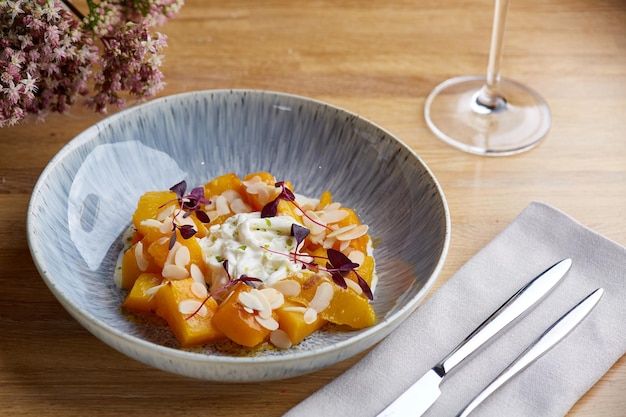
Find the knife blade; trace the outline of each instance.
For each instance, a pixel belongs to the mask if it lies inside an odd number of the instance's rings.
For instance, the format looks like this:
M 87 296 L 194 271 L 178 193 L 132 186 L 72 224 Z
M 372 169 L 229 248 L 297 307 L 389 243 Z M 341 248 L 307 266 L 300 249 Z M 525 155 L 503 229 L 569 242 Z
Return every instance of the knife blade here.
M 572 259 L 566 258 L 553 265 L 533 279 L 514 294 L 471 333 L 443 359 L 427 372 L 381 412 L 376 417 L 420 416 L 429 409 L 441 394 L 439 386 L 444 378 L 458 365 L 465 359 L 477 351 L 497 334 L 520 317 L 539 301 L 547 295 L 565 275 L 572 265 Z
M 600 300 L 604 291 L 602 288 L 598 288 L 577 304 L 553 324 L 508 366 L 459 413 L 456 417 L 466 417 L 482 402 L 511 378 L 523 370 L 553 347 L 570 333 L 592 310 Z

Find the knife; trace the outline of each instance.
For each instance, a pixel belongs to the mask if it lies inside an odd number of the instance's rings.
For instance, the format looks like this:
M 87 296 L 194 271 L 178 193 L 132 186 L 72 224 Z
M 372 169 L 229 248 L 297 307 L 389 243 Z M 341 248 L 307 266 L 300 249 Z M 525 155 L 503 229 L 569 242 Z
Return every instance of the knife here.
M 545 353 L 560 341 L 582 321 L 592 310 L 602 297 L 603 292 L 603 288 L 598 288 L 581 301 L 571 309 L 556 322 L 552 325 L 484 389 L 456 416 L 459 417 L 466 417 L 481 403 L 490 395 L 511 378 L 520 372 Z
M 446 375 L 466 358 L 479 349 L 494 336 L 518 318 L 549 293 L 564 276 L 571 266 L 572 262 L 571 258 L 566 258 L 553 265 L 520 289 L 470 334 L 451 352 L 380 413 L 376 417 L 409 416 L 416 417 L 422 415 L 437 399 L 441 393 L 439 386 Z

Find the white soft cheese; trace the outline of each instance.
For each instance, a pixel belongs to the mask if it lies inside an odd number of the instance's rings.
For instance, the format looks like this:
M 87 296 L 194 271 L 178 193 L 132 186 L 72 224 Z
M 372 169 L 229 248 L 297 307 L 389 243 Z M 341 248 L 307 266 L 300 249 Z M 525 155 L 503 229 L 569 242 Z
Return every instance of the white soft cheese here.
M 280 216 L 268 218 L 261 218 L 259 212 L 235 214 L 222 224 L 212 226 L 207 237 L 200 240 L 209 270 L 207 280 L 213 292 L 227 283 L 229 278 L 224 269 L 223 261 L 228 259 L 228 269 L 231 279 L 236 279 L 243 275 L 261 279 L 265 284 L 270 285 L 295 273 L 301 269 L 301 265 L 294 262 L 291 254 L 296 251 L 296 239 L 291 234 L 291 227 L 296 221 L 288 216 Z

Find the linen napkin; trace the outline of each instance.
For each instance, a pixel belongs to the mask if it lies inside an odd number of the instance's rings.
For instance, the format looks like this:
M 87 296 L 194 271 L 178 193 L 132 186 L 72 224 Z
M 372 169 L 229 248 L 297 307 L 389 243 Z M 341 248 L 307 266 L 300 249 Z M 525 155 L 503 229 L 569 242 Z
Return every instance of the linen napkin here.
M 561 259 L 573 258 L 572 268 L 556 288 L 529 313 L 498 336 L 481 351 L 466 360 L 445 377 L 440 387 L 442 394 L 425 416 L 455 416 L 466 404 L 557 319 L 596 288 L 604 287 L 604 295 L 590 315 L 561 342 L 498 390 L 474 411 L 473 416 L 514 417 L 563 416 L 602 376 L 626 351 L 626 249 L 582 225 L 567 215 L 546 204 L 533 202 L 518 217 L 462 267 L 407 320 L 349 370 L 289 411 L 285 417 L 374 416 L 444 357 L 515 292 L 537 275 Z

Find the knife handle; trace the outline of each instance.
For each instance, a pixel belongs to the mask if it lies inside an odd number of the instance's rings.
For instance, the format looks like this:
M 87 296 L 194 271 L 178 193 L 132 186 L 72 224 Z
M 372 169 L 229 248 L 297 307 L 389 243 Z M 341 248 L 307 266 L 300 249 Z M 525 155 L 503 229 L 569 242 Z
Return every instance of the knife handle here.
M 503 371 L 460 412 L 457 417 L 466 417 L 481 403 L 490 395 L 511 378 L 523 370 L 540 357 L 565 337 L 587 316 L 599 301 L 603 294 L 603 288 L 598 288 L 586 297 L 571 309 L 556 322 L 552 325 L 513 362 Z
M 434 368 L 441 377 L 445 376 L 456 366 L 473 353 L 480 349 L 486 342 L 518 318 L 551 291 L 571 267 L 572 261 L 569 257 L 555 264 L 539 275 L 523 287 L 512 296 L 465 339 Z

